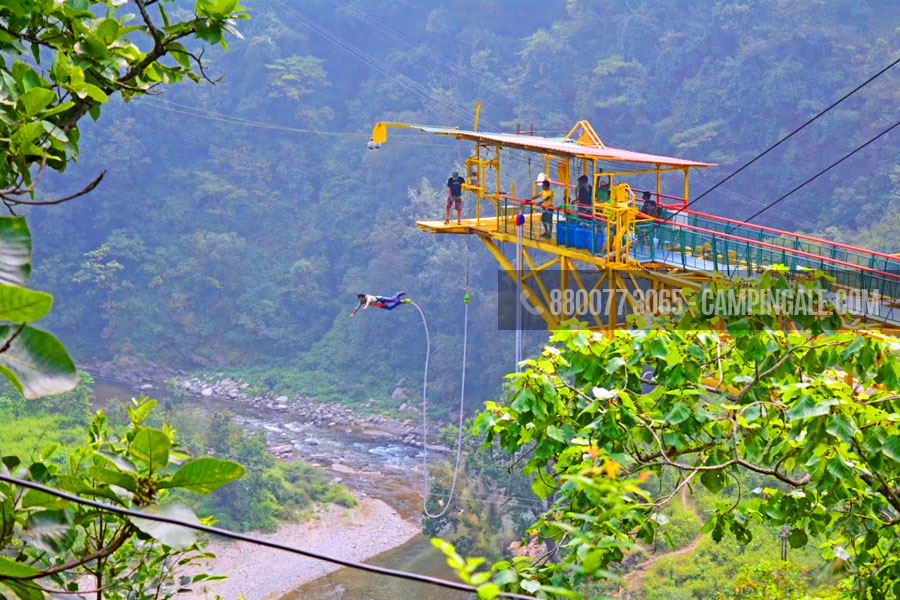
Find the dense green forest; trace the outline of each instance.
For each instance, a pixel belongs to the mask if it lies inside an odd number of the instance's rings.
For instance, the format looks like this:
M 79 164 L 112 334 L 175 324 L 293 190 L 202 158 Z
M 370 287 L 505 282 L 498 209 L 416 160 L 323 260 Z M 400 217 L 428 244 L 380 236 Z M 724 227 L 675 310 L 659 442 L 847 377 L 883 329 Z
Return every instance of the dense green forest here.
M 414 230 L 413 218 L 442 215 L 445 179 L 470 148 L 424 135 L 396 135 L 378 152 L 365 151 L 371 125 L 379 120 L 471 126 L 475 101 L 482 100 L 481 128 L 515 130 L 516 124 L 562 135 L 578 119 L 588 119 L 608 144 L 720 163 L 694 183 L 692 196 L 892 60 L 900 23 L 900 6 L 876 1 L 620 2 L 577 0 L 551 2 L 318 0 L 298 4 L 251 0 L 246 5 L 253 15 L 227 53 L 208 51 L 210 77 L 223 77 L 216 85 L 183 86 L 125 104 L 114 98 L 101 123 L 84 125 L 81 162 L 66 174 L 66 181 L 86 181 L 108 168 L 103 185 L 82 201 L 32 213 L 37 248 L 35 283 L 57 295 L 50 326 L 81 361 L 132 355 L 185 368 L 260 368 L 297 378 L 307 394 L 326 386 L 386 395 L 402 375 L 417 379 L 424 346 L 418 317 L 410 309 L 346 319 L 358 291 L 387 294 L 402 289 L 426 308 L 434 335 L 435 391 L 450 401 L 458 383 L 464 266 L 469 261 L 473 300 L 471 406 L 498 391 L 500 376 L 512 365 L 512 334 L 496 331 L 496 265 L 476 242 L 433 238 Z M 900 250 L 891 231 L 900 220 L 897 146 L 888 137 L 762 216 L 762 223 L 861 242 L 888 251 Z M 697 205 L 699 209 L 742 218 L 877 131 L 893 118 L 897 76 L 890 73 Z M 527 181 L 529 167 L 519 161 L 520 181 Z M 530 343 L 540 344 L 544 334 L 533 332 Z
M 423 523 L 452 568 L 480 599 L 516 591 L 539 597 L 584 598 L 632 593 L 647 598 L 886 598 L 900 596 L 900 360 L 893 339 L 848 328 L 836 311 L 777 318 L 771 314 L 715 315 L 687 296 L 688 311 L 654 317 L 651 327 L 604 333 L 575 328 L 529 334 L 532 357 L 510 376 L 511 334 L 496 332 L 496 267 L 470 239 L 440 240 L 418 233 L 411 221 L 442 214 L 444 176 L 461 166 L 466 147 L 401 133 L 376 152 L 366 150 L 367 131 L 376 120 L 469 125 L 475 101 L 482 101 L 481 128 L 563 134 L 576 119 L 588 118 L 608 144 L 719 162 L 718 168 L 695 181 L 694 195 L 895 57 L 900 8 L 855 2 L 520 2 L 247 2 L 254 20 L 235 31 L 243 10 L 235 0 L 135 1 L 141 26 L 125 27 L 119 0 L 40 3 L 0 1 L 2 204 L 29 216 L 0 218 L 1 373 L 15 389 L 0 389 L 0 583 L 21 600 L 73 592 L 91 575 L 98 597 L 170 597 L 178 592 L 169 567 L 209 559 L 193 532 L 148 518 L 154 513 L 212 520 L 234 529 L 269 529 L 320 502 L 352 506 L 356 499 L 318 468 L 275 461 L 263 433 L 249 432 L 226 412 L 205 413 L 184 400 L 175 384 L 162 407 L 143 397 L 91 413 L 90 375 L 78 373 L 59 341 L 31 325 L 55 308 L 46 323 L 82 363 L 133 357 L 183 369 L 238 373 L 252 385 L 355 402 L 364 395 L 386 397 L 400 376 L 418 376 L 424 342 L 413 310 L 348 316 L 358 292 L 408 291 L 432 316 L 435 407 L 448 413 L 457 383 L 464 281 L 474 297 L 470 407 L 478 412 L 461 433 L 466 453 L 453 510 Z M 895 145 L 883 140 L 765 215 L 766 223 L 895 251 L 900 187 Z M 892 72 L 705 201 L 705 210 L 742 218 L 890 122 L 897 81 Z M 448 463 L 426 476 L 426 509 L 441 510 L 457 480 Z M 775 266 L 750 283 L 761 293 L 820 284 L 791 279 Z M 66 207 L 21 208 L 70 193 L 86 185 Z M 519 158 L 512 176 L 526 183 L 540 167 Z M 439 437 L 450 446 L 458 432 L 450 426 Z M 36 278 L 29 285 L 34 237 Z M 200 86 L 169 86 L 188 77 Z M 211 578 L 202 572 L 179 586 Z

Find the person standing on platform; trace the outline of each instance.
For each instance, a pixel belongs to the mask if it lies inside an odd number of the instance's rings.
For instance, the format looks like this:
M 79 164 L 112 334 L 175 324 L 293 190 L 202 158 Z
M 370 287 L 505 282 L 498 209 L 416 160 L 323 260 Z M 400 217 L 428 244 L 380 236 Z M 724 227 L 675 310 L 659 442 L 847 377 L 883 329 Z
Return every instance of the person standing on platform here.
M 592 200 L 593 192 L 592 187 L 589 182 L 587 175 L 582 175 L 577 180 L 578 184 L 576 192 L 575 208 L 577 212 L 583 213 L 592 212 Z
M 541 220 L 544 231 L 542 235 L 543 238 L 552 238 L 553 217 L 554 205 L 554 193 L 551 187 L 549 178 L 545 178 L 542 183 L 541 188 L 538 192 L 531 200 L 536 200 L 540 198 L 539 206 L 542 210 Z
M 465 181 L 462 177 L 460 177 L 458 171 L 454 171 L 447 182 L 447 190 L 448 192 L 445 213 L 445 225 L 449 224 L 451 206 L 454 202 L 457 215 L 457 224 L 461 224 L 461 212 L 462 188 Z

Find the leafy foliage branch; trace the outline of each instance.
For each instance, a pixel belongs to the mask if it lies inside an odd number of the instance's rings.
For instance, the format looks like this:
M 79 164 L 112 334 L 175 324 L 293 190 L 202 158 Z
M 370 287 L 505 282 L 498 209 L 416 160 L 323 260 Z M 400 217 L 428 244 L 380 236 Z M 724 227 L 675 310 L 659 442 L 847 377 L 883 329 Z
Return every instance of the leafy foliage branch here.
M 215 578 L 201 572 L 187 581 L 175 580 L 175 572 L 211 555 L 201 552 L 193 531 L 148 520 L 105 514 L 34 490 L 22 491 L 0 482 L 0 598 L 6 590 L 21 600 L 41 600 L 45 594 L 95 593 L 108 598 L 169 598 L 185 585 Z M 191 459 L 175 441 L 175 430 L 165 425 L 160 429 L 144 425 L 157 401 L 144 399 L 129 409 L 131 427 L 121 436 L 109 430 L 104 413 L 95 414 L 88 431 L 88 443 L 71 452 L 62 463 L 52 460 L 60 444 L 50 445 L 29 462 L 12 455 L 0 455 L 2 472 L 57 488 L 77 495 L 104 500 L 122 506 L 194 521 L 199 521 L 188 507 L 167 498 L 173 489 L 206 495 L 244 475 L 244 467 L 232 461 L 208 457 Z M 78 585 L 87 579 L 95 581 L 95 589 L 85 590 Z
M 751 542 L 753 521 L 789 529 L 789 546 L 800 549 L 812 539 L 822 539 L 822 557 L 843 565 L 842 589 L 858 598 L 888 597 L 900 591 L 897 527 L 900 523 L 900 365 L 897 342 L 880 334 L 847 328 L 836 313 L 795 317 L 790 324 L 772 313 L 730 318 L 705 313 L 695 296 L 683 315 L 656 323 L 654 327 L 617 331 L 610 335 L 577 328 L 556 332 L 540 356 L 511 378 L 516 391 L 507 405 L 490 402 L 476 421 L 476 429 L 511 454 L 530 451 L 524 472 L 532 476 L 532 491 L 553 504 L 531 529 L 548 551 L 536 559 L 518 558 L 517 576 L 502 579 L 500 589 L 521 589 L 549 596 L 581 597 L 596 579 L 614 579 L 611 567 L 623 559 L 626 547 L 637 542 L 652 543 L 668 521 L 659 511 L 685 486 L 700 484 L 716 496 L 729 489 L 701 530 L 717 541 L 728 535 L 745 544 Z M 773 269 L 754 284 L 761 289 L 817 286 L 816 280 L 792 281 Z M 651 474 L 677 482 L 669 489 L 649 490 L 645 482 Z M 748 473 L 763 483 L 754 489 L 740 488 Z

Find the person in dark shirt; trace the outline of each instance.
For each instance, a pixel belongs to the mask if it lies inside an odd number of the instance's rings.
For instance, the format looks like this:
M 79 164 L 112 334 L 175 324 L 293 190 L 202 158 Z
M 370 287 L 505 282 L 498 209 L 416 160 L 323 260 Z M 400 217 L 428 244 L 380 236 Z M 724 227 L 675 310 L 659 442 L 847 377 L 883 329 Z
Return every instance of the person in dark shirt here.
M 592 194 L 593 196 L 592 186 L 589 184 L 587 175 L 581 175 L 578 179 L 578 185 L 576 191 L 576 212 L 590 212 L 592 205 Z
M 447 182 L 447 188 L 448 192 L 445 213 L 445 220 L 444 225 L 449 224 L 451 204 L 455 203 L 455 207 L 457 214 L 457 223 L 461 224 L 461 203 L 462 187 L 465 181 L 461 176 L 460 178 L 458 171 L 454 171 Z
M 645 241 L 648 248 L 654 244 L 659 235 L 659 223 L 656 219 L 660 218 L 661 214 L 661 209 L 658 204 L 651 196 L 651 191 L 644 191 L 642 195 L 642 203 L 640 212 L 649 217 L 655 218 L 652 222 L 638 223 L 639 235 Z
M 652 199 L 650 191 L 644 191 L 642 195 L 642 205 L 640 212 L 651 217 L 659 217 L 659 207 L 656 201 Z

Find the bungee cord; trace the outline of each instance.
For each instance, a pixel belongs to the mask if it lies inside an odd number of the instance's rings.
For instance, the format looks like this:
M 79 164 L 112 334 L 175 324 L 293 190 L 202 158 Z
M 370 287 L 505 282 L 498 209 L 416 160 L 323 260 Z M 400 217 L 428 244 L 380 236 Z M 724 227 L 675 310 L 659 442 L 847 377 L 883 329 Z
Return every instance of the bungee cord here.
M 430 358 L 430 335 L 424 311 L 417 303 L 410 301 L 411 305 L 415 307 L 421 318 L 426 340 L 426 351 L 423 380 L 422 414 L 423 434 L 423 466 L 424 474 L 423 503 L 423 513 L 430 518 L 440 518 L 448 511 L 452 503 L 458 478 L 461 461 L 464 420 L 465 394 L 467 351 L 469 295 L 469 246 L 467 237 L 466 280 L 464 300 L 464 320 L 461 382 L 455 466 L 447 499 L 442 509 L 437 513 L 430 512 L 428 508 L 428 498 L 430 491 L 430 481 L 428 461 L 427 387 Z

